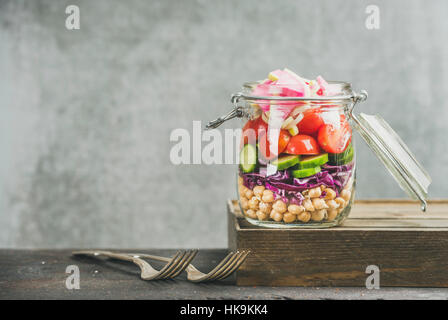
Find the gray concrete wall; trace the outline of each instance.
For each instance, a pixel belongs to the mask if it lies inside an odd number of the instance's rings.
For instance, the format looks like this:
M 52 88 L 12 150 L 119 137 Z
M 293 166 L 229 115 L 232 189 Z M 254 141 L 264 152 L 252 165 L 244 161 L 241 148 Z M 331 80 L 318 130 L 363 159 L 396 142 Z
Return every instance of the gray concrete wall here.
M 0 1 L 0 247 L 226 247 L 225 200 L 236 195 L 234 186 L 236 166 L 174 166 L 169 162 L 170 132 L 179 127 L 191 129 L 192 120 L 211 120 L 229 109 L 229 95 L 238 90 L 241 82 L 264 77 L 268 71 L 286 66 L 309 78 L 321 74 L 326 78 L 346 80 L 370 92 L 369 100 L 358 109 L 383 115 L 404 139 L 433 177 L 430 196 L 438 198 L 448 196 L 448 157 L 447 100 L 448 42 L 447 1 L 346 1 L 236 1 L 201 0 L 165 1 Z M 358 138 L 358 198 L 406 197 L 369 149 Z M 65 6 L 75 4 L 81 8 L 81 30 L 69 31 L 65 28 Z M 371 3 L 379 5 L 381 16 L 380 30 L 367 30 L 365 8 Z M 241 125 L 237 120 L 226 127 Z

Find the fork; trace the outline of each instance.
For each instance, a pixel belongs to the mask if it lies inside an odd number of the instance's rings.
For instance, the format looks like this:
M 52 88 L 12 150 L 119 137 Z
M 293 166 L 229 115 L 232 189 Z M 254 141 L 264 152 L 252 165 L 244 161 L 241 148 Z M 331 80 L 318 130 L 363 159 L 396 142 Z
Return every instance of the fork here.
M 152 267 L 149 263 L 142 259 L 125 254 L 116 253 L 108 251 L 102 251 L 86 250 L 84 251 L 75 251 L 71 253 L 74 255 L 84 255 L 97 257 L 98 256 L 103 256 L 115 259 L 133 262 L 135 264 L 141 269 L 140 277 L 144 280 L 155 280 L 173 278 L 177 276 L 188 267 L 191 261 L 197 255 L 197 250 L 187 250 L 189 251 L 182 250 L 178 251 L 173 257 L 163 261 L 169 262 L 159 271 L 158 271 Z
M 245 251 L 244 250 L 240 252 L 238 250 L 236 253 L 230 252 L 214 269 L 207 273 L 203 273 L 201 272 L 191 264 L 188 265 L 185 270 L 187 273 L 187 280 L 194 282 L 204 282 L 209 281 L 220 280 L 225 278 L 229 276 L 239 268 L 241 264 L 245 261 L 250 252 L 249 250 Z M 168 262 L 172 259 L 170 258 L 146 254 L 129 254 L 130 257 L 139 258 L 144 258 L 151 259 L 164 262 Z

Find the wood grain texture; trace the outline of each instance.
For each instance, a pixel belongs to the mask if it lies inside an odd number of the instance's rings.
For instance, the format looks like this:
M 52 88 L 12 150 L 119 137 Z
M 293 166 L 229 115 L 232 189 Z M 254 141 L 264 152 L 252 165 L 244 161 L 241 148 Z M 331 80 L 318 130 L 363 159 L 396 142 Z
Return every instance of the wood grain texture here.
M 353 286 L 364 287 L 367 276 L 365 270 L 368 265 L 377 265 L 380 269 L 380 286 L 423 287 L 448 287 L 448 200 L 430 201 L 427 213 L 420 213 L 417 202 L 400 200 L 357 201 L 349 217 L 343 226 L 326 229 L 269 229 L 253 226 L 243 219 L 237 218 L 240 213 L 235 201 L 229 201 L 229 246 L 232 250 L 249 248 L 252 252 L 247 261 L 237 273 L 236 280 L 238 285 L 294 286 Z

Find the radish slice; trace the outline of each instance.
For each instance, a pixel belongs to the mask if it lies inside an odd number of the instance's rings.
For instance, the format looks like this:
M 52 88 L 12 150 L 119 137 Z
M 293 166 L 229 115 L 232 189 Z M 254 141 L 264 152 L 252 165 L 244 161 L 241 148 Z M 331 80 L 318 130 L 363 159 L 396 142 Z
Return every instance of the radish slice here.
M 260 97 L 271 97 L 275 96 L 286 97 L 310 97 L 334 95 L 338 93 L 338 87 L 325 81 L 322 76 L 318 76 L 315 80 L 311 80 L 301 77 L 292 71 L 286 68 L 282 70 L 278 69 L 270 72 L 267 79 L 256 85 L 251 94 Z M 300 113 L 308 109 L 310 103 L 306 101 L 301 102 L 262 100 L 256 102 L 263 112 L 268 112 L 273 105 L 281 107 L 279 110 L 281 110 L 283 119 L 286 119 L 290 114 L 294 119 Z M 293 109 L 299 105 L 300 108 Z
M 283 72 L 282 70 L 278 69 L 276 70 L 275 70 L 269 73 L 268 78 L 269 80 L 273 81 L 277 81 L 282 76 Z

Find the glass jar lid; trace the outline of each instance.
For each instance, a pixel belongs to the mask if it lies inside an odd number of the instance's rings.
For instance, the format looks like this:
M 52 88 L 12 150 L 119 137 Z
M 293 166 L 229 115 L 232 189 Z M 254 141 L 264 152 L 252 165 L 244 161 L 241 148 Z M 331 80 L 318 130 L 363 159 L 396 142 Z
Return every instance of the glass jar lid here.
M 360 134 L 378 158 L 385 166 L 403 190 L 412 198 L 419 200 L 421 203 L 421 210 L 426 211 L 427 204 L 428 188 L 431 182 L 430 176 L 418 161 L 403 141 L 398 135 L 382 117 L 378 115 L 368 115 L 360 112 L 359 117 L 353 113 L 354 106 L 360 101 L 364 101 L 367 97 L 367 93 L 363 91 L 359 94 L 354 94 L 354 103 L 349 113 L 355 124 L 355 128 Z
M 298 101 L 296 102 L 311 101 L 330 101 L 334 102 L 337 101 L 341 102 L 346 101 L 353 101 L 353 93 L 350 83 L 342 81 L 328 81 L 328 83 L 331 87 L 332 91 L 330 95 L 309 97 L 283 96 L 275 93 L 280 93 L 281 89 L 290 85 L 286 84 L 281 85 L 277 84 L 274 85 L 262 84 L 262 81 L 256 81 L 252 82 L 247 82 L 243 84 L 243 92 L 233 95 L 241 99 L 252 101 L 265 100 L 272 102 L 278 101 L 291 102 Z M 267 96 L 263 96 L 254 94 L 254 88 L 261 84 L 269 89 L 266 89 L 273 95 Z

